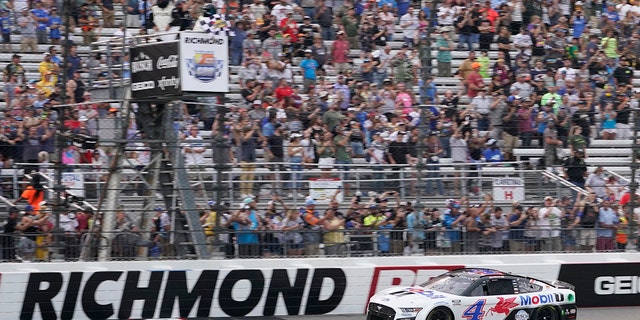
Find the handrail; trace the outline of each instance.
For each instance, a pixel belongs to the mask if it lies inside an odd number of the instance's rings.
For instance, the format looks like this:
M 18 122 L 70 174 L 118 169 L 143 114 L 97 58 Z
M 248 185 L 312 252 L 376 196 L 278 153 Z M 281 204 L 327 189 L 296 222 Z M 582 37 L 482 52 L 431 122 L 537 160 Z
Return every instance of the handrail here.
M 574 191 L 586 196 L 590 193 L 586 190 L 578 187 L 572 183 L 568 181 L 562 177 L 546 170 L 542 170 L 542 174 L 546 177 L 569 188 Z

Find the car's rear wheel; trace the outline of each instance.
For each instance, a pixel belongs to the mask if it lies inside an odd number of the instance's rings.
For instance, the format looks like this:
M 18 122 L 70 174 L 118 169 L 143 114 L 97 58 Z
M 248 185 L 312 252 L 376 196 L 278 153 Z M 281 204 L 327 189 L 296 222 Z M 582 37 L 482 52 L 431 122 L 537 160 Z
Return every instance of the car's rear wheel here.
M 427 320 L 454 320 L 452 312 L 449 309 L 442 307 L 433 310 L 429 313 L 426 319 Z
M 536 309 L 532 317 L 530 318 L 533 320 L 559 320 L 559 316 L 557 311 L 555 307 L 549 306 L 543 306 L 537 309 Z

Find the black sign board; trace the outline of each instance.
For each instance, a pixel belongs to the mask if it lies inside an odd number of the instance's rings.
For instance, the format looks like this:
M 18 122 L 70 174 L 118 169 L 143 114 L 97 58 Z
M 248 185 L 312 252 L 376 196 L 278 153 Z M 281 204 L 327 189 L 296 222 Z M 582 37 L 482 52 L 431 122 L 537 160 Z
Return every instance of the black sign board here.
M 131 82 L 132 98 L 137 99 L 179 95 L 181 92 L 181 88 L 179 66 L 179 46 L 178 42 L 167 42 L 135 47 L 131 48 Z
M 603 263 L 599 264 L 562 264 L 558 279 L 569 283 L 575 286 L 576 296 L 576 302 L 579 307 L 605 307 L 628 306 L 640 306 L 640 263 Z

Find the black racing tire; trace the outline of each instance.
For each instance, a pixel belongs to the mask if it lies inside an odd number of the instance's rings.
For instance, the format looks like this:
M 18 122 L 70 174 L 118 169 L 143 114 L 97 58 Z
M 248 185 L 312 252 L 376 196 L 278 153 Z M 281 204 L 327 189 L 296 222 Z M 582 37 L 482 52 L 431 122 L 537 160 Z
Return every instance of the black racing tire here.
M 426 320 L 454 320 L 453 314 L 450 309 L 443 307 L 438 307 L 433 310 L 427 315 Z
M 543 306 L 538 308 L 537 308 L 532 315 L 530 319 L 533 320 L 560 320 L 559 314 L 556 308 L 552 306 Z

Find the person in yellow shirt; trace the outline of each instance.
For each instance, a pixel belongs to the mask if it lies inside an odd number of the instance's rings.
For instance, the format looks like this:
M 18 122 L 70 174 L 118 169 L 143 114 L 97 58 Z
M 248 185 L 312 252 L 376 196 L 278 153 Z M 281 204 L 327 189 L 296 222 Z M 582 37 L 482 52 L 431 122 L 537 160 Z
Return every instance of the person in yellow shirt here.
M 606 57 L 612 59 L 616 59 L 616 63 L 621 53 L 618 50 L 618 41 L 617 37 L 614 33 L 614 31 L 610 29 L 607 32 L 606 36 L 601 39 L 600 45 L 604 51 Z
M 52 61 L 52 53 L 46 52 L 43 56 L 43 61 L 40 62 L 39 67 L 39 71 L 41 75 L 41 80 L 44 80 L 46 75 L 49 74 L 52 76 L 50 81 L 53 81 L 54 85 L 58 82 L 58 75 L 60 68 L 58 64 Z
M 42 92 L 48 97 L 54 92 L 56 84 L 56 81 L 53 80 L 53 78 L 58 76 L 54 76 L 51 72 L 47 72 L 40 81 L 35 84 L 35 86 L 38 91 L 38 92 Z
M 341 217 L 336 217 L 336 209 L 330 208 L 325 212 L 323 224 L 325 232 L 323 235 L 323 240 L 325 251 L 325 255 L 330 256 L 343 256 L 346 250 L 344 230 L 345 220 Z

